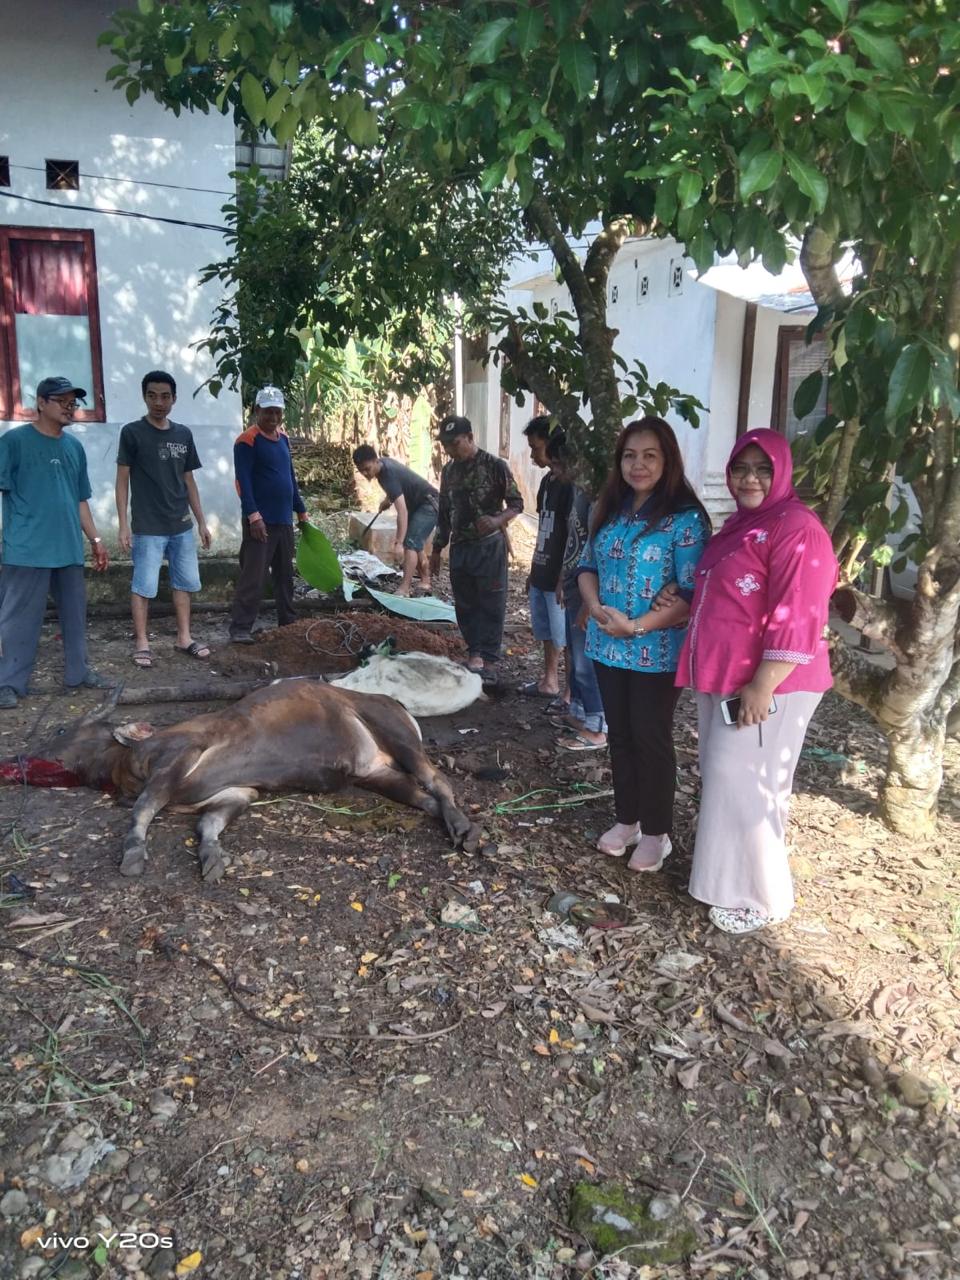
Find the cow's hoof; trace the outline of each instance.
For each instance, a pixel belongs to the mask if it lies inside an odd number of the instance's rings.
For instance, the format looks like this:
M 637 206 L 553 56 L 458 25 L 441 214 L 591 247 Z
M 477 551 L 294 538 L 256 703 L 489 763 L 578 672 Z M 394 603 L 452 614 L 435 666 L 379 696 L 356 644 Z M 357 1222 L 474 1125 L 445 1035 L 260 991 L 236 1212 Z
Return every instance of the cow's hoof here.
M 224 859 L 220 852 L 213 852 L 208 855 L 201 854 L 201 872 L 204 882 L 216 882 L 222 879 L 226 869 Z
M 146 851 L 144 845 L 138 845 L 125 848 L 119 870 L 122 875 L 130 877 L 140 876 L 144 873 L 146 858 Z
M 470 824 L 466 832 L 461 835 L 457 843 L 459 848 L 464 852 L 470 854 L 475 854 L 479 846 L 481 835 L 481 828 L 475 824 Z

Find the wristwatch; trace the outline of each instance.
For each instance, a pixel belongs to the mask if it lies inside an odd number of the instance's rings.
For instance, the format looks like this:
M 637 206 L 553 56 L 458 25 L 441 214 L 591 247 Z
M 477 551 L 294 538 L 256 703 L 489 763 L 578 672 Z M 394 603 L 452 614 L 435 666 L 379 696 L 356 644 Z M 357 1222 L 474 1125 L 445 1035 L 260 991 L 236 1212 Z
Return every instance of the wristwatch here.
M 90 539 L 92 546 L 97 544 L 102 543 L 102 538 L 98 536 Z
M 642 618 L 635 618 L 633 621 L 633 635 L 635 638 L 646 634 L 645 630 L 641 629 Z

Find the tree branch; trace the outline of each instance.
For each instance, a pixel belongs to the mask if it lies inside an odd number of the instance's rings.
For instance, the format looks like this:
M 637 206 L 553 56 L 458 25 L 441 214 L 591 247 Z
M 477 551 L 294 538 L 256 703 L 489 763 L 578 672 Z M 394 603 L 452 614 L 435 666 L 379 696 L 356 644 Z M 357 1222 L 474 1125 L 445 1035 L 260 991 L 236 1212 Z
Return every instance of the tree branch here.
M 814 299 L 820 308 L 830 307 L 836 309 L 843 301 L 843 294 L 834 261 L 835 240 L 814 223 L 806 228 L 799 259 L 801 268 Z
M 865 636 L 882 644 L 900 661 L 905 661 L 905 656 L 898 642 L 898 633 L 903 621 L 900 611 L 894 603 L 871 596 L 850 585 L 843 585 L 835 591 L 830 603 L 843 622 L 859 631 Z
M 592 290 L 596 299 L 605 309 L 606 301 L 606 288 L 610 269 L 617 254 L 631 229 L 631 221 L 625 218 L 618 218 L 604 225 L 600 233 L 596 236 L 587 253 L 583 268 L 586 279 Z
M 573 424 L 584 430 L 586 425 L 579 412 L 579 397 L 570 393 L 564 393 L 560 385 L 540 362 L 526 351 L 520 331 L 516 323 L 511 320 L 506 333 L 500 339 L 495 349 L 503 353 L 513 366 L 521 382 L 528 387 L 550 412 L 556 415 L 566 424 Z
M 861 427 L 860 417 L 853 417 L 844 422 L 840 441 L 831 476 L 828 498 L 823 514 L 823 521 L 828 531 L 833 534 L 839 524 L 847 494 L 847 488 L 853 455 Z
M 855 650 L 836 633 L 831 633 L 829 644 L 831 668 L 837 691 L 849 700 L 858 703 L 876 717 L 883 699 L 884 688 L 888 674 Z

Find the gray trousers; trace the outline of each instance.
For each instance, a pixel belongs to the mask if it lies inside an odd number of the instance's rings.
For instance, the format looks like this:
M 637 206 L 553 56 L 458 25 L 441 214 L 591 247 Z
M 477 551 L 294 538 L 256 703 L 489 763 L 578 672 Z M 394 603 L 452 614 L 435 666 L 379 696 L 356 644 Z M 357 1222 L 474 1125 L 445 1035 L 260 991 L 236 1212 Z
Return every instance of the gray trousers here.
M 506 540 L 499 532 L 477 541 L 459 542 L 450 546 L 450 579 L 458 625 L 470 656 L 480 656 L 488 663 L 494 664 L 500 659 L 505 619 L 508 573 Z
M 64 650 L 64 681 L 67 686 L 79 685 L 89 673 L 86 634 L 86 597 L 83 565 L 72 565 L 53 569 L 11 565 L 3 565 L 0 575 L 0 687 L 11 687 L 20 697 L 25 696 L 36 658 L 48 595 L 52 595 L 58 614 Z

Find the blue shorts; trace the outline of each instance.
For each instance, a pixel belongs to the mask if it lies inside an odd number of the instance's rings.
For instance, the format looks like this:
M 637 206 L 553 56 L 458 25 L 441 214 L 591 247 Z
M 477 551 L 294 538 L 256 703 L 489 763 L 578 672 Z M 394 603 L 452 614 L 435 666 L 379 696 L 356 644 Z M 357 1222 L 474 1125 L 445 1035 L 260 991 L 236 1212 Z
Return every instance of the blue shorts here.
M 565 630 L 566 622 L 564 609 L 556 600 L 555 590 L 548 591 L 533 586 L 529 587 L 529 601 L 533 634 L 537 641 L 550 641 L 558 648 L 564 648 L 566 640 Z
M 171 587 L 175 590 L 190 592 L 198 592 L 201 586 L 195 537 L 192 527 L 182 533 L 174 535 L 158 535 L 134 534 L 132 538 L 132 557 L 134 570 L 131 591 L 150 600 L 157 595 L 160 571 L 163 560 L 167 560 Z
M 422 551 L 425 543 L 436 527 L 438 516 L 437 510 L 428 502 L 424 502 L 409 513 L 408 526 L 403 543 L 404 548 L 417 551 Z

